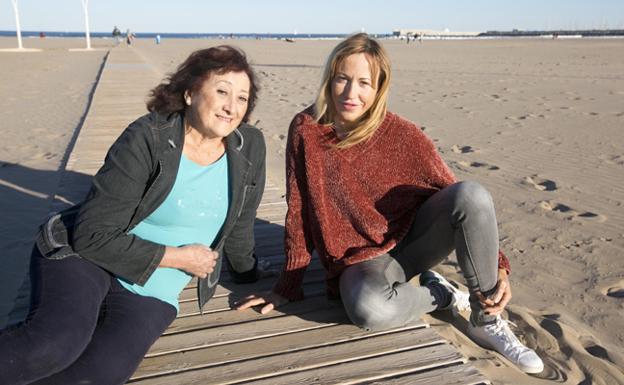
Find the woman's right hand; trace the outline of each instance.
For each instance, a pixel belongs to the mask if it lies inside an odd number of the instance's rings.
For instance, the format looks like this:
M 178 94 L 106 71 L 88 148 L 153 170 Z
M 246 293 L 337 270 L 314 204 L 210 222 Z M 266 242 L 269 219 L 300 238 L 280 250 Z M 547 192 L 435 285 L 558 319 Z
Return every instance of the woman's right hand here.
M 202 278 L 206 278 L 208 274 L 212 273 L 216 264 L 219 254 L 207 246 L 199 244 L 191 244 L 179 247 L 167 247 L 164 255 L 159 266 L 166 267 L 177 268 L 197 277 Z
M 244 310 L 254 306 L 265 305 L 260 309 L 261 314 L 266 314 L 276 308 L 285 304 L 289 302 L 288 299 L 276 293 L 270 291 L 263 294 L 254 294 L 250 295 L 235 303 L 236 310 Z

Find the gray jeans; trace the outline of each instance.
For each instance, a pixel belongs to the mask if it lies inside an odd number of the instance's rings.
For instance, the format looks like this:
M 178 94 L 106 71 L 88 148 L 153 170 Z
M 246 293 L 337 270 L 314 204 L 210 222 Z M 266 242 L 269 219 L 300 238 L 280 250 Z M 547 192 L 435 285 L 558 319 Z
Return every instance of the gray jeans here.
M 436 310 L 444 297 L 440 292 L 425 286 L 415 286 L 407 281 L 415 276 L 434 267 L 455 250 L 459 264 L 471 294 L 480 292 L 487 296 L 493 294 L 496 288 L 499 250 L 497 226 L 492 198 L 486 189 L 476 182 L 459 182 L 445 188 L 431 196 L 419 209 L 412 227 L 402 241 L 390 252 L 370 260 L 350 266 L 340 276 L 340 292 L 344 307 L 351 321 L 358 326 L 370 330 L 380 330 L 400 326 L 417 319 L 426 313 Z M 482 324 L 494 321 L 494 317 L 484 313 L 474 295 L 471 295 L 472 322 Z

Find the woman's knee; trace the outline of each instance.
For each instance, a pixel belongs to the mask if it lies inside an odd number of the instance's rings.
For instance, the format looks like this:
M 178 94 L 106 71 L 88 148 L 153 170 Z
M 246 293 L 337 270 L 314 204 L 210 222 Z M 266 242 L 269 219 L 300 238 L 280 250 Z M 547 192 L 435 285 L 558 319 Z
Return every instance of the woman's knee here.
M 60 372 L 73 364 L 80 356 L 88 344 L 88 333 L 76 333 L 76 331 L 63 331 L 59 333 L 49 334 L 46 336 L 34 336 L 27 350 L 17 358 L 24 365 L 20 370 L 25 375 L 33 379 L 44 378 Z
M 381 296 L 373 297 L 368 297 L 352 304 L 348 308 L 345 306 L 348 315 L 353 324 L 363 329 L 371 331 L 384 330 L 393 327 L 396 320 L 397 311 L 396 307 L 384 300 Z
M 494 208 L 492 198 L 488 190 L 479 183 L 474 181 L 461 181 L 452 186 L 455 190 L 455 208 L 465 212 L 481 212 L 484 210 L 490 210 Z
M 353 324 L 365 330 L 383 330 L 394 326 L 397 316 L 400 311 L 396 302 L 392 300 L 393 294 L 387 290 L 373 290 L 365 285 L 360 284 L 345 288 L 341 284 L 341 296 L 346 313 Z

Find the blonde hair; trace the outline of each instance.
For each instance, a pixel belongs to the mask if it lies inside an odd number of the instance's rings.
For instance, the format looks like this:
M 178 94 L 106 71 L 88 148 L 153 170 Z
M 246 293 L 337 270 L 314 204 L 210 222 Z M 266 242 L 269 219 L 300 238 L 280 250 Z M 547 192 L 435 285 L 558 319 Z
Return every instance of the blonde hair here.
M 378 80 L 373 85 L 376 90 L 376 95 L 371 107 L 357 121 L 350 125 L 347 136 L 336 145 L 337 148 L 347 148 L 370 138 L 383 121 L 387 111 L 387 99 L 391 74 L 388 56 L 380 44 L 365 33 L 359 33 L 350 36 L 338 44 L 330 54 L 324 68 L 320 89 L 315 104 L 315 118 L 317 122 L 326 125 L 333 125 L 337 114 L 335 108 L 332 96 L 332 82 L 339 66 L 348 56 L 361 53 L 365 54 L 371 68 L 372 78 Z

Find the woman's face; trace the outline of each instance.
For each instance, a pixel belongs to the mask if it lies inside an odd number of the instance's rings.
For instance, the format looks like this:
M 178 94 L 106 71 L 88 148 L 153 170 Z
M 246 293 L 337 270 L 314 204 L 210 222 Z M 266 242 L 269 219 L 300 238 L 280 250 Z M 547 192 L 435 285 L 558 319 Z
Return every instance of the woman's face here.
M 377 79 L 373 79 L 370 67 L 369 61 L 364 53 L 349 55 L 338 65 L 336 73 L 331 83 L 332 97 L 337 116 L 335 123 L 340 126 L 354 122 L 370 109 L 375 99 L 377 91 L 375 86 Z
M 185 95 L 186 101 L 190 103 L 187 111 L 190 125 L 203 135 L 210 138 L 225 137 L 231 133 L 241 122 L 247 111 L 250 89 L 250 80 L 246 72 L 229 72 L 222 74 L 212 73 L 202 84 L 197 91 Z

